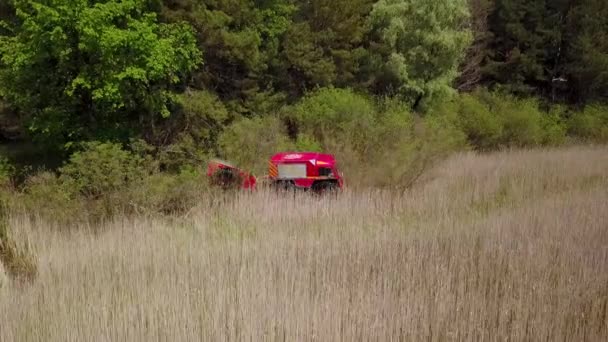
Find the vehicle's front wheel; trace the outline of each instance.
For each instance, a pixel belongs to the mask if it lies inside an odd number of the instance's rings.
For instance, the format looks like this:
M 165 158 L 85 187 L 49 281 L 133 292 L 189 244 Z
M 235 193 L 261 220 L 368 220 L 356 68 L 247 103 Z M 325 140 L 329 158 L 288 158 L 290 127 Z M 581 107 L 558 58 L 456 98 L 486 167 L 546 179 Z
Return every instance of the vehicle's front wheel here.
M 330 182 L 324 181 L 326 182 L 321 182 L 314 185 L 312 189 L 314 193 L 321 195 L 333 195 L 331 196 L 337 195 L 337 193 L 339 189 L 338 185 L 334 182 Z

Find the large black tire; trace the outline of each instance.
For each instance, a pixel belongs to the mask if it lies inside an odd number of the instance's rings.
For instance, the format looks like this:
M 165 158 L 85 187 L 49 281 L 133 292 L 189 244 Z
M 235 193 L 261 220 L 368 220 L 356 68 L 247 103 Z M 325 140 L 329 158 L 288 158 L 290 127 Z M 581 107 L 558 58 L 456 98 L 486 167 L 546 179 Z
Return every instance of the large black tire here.
M 272 186 L 279 192 L 294 192 L 296 189 L 296 187 L 292 182 L 288 181 L 278 181 Z
M 314 184 L 312 188 L 313 192 L 314 193 L 318 195 L 329 195 L 333 197 L 338 195 L 337 194 L 339 189 L 337 182 L 328 181 L 325 181 Z

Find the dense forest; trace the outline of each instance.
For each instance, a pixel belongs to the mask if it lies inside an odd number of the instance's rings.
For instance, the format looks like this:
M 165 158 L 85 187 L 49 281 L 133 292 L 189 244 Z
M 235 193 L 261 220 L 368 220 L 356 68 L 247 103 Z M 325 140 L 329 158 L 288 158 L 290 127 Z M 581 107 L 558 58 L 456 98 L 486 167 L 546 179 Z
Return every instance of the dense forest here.
M 601 0 L 311 0 L 0 0 L 0 173 L 13 187 L 28 186 L 25 180 L 46 169 L 76 182 L 82 195 L 92 179 L 83 168 L 99 169 L 101 161 L 112 160 L 119 176 L 116 181 L 104 180 L 102 188 L 118 188 L 141 172 L 179 174 L 202 165 L 210 156 L 228 158 L 262 174 L 266 155 L 279 149 L 327 150 L 339 154 L 352 179 L 374 179 L 374 185 L 408 184 L 426 165 L 454 149 L 471 148 L 480 150 L 562 144 L 571 141 L 608 141 L 608 39 L 608 2 Z

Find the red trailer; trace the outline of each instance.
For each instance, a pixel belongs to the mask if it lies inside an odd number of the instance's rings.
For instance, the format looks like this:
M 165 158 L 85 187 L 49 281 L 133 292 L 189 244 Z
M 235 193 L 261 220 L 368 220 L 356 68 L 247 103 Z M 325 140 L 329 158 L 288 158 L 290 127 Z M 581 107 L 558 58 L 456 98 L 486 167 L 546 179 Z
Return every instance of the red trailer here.
M 257 181 L 256 177 L 247 172 L 236 167 L 228 162 L 217 159 L 214 159 L 209 162 L 207 170 L 207 175 L 213 185 L 221 186 L 223 188 L 234 188 L 238 187 L 245 190 L 255 190 Z

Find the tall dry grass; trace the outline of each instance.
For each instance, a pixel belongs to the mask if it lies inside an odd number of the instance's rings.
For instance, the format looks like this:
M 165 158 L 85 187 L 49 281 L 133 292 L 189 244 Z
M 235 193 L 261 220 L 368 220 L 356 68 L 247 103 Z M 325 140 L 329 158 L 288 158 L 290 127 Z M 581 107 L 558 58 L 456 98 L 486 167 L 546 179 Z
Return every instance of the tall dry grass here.
M 606 341 L 608 335 L 608 148 L 577 147 L 564 150 L 513 151 L 482 156 L 467 154 L 457 155 L 426 176 L 424 182 L 406 194 L 370 191 L 344 194 L 337 200 L 306 198 L 279 198 L 267 193 L 239 196 L 219 204 L 206 200 L 185 219 L 124 218 L 100 227 L 85 227 L 69 232 L 14 216 L 11 220 L 15 239 L 33 242 L 40 270 L 36 281 L 30 285 L 12 285 L 0 298 L 0 341 L 168 340 L 291 340 L 347 341 L 358 340 L 495 340 Z

